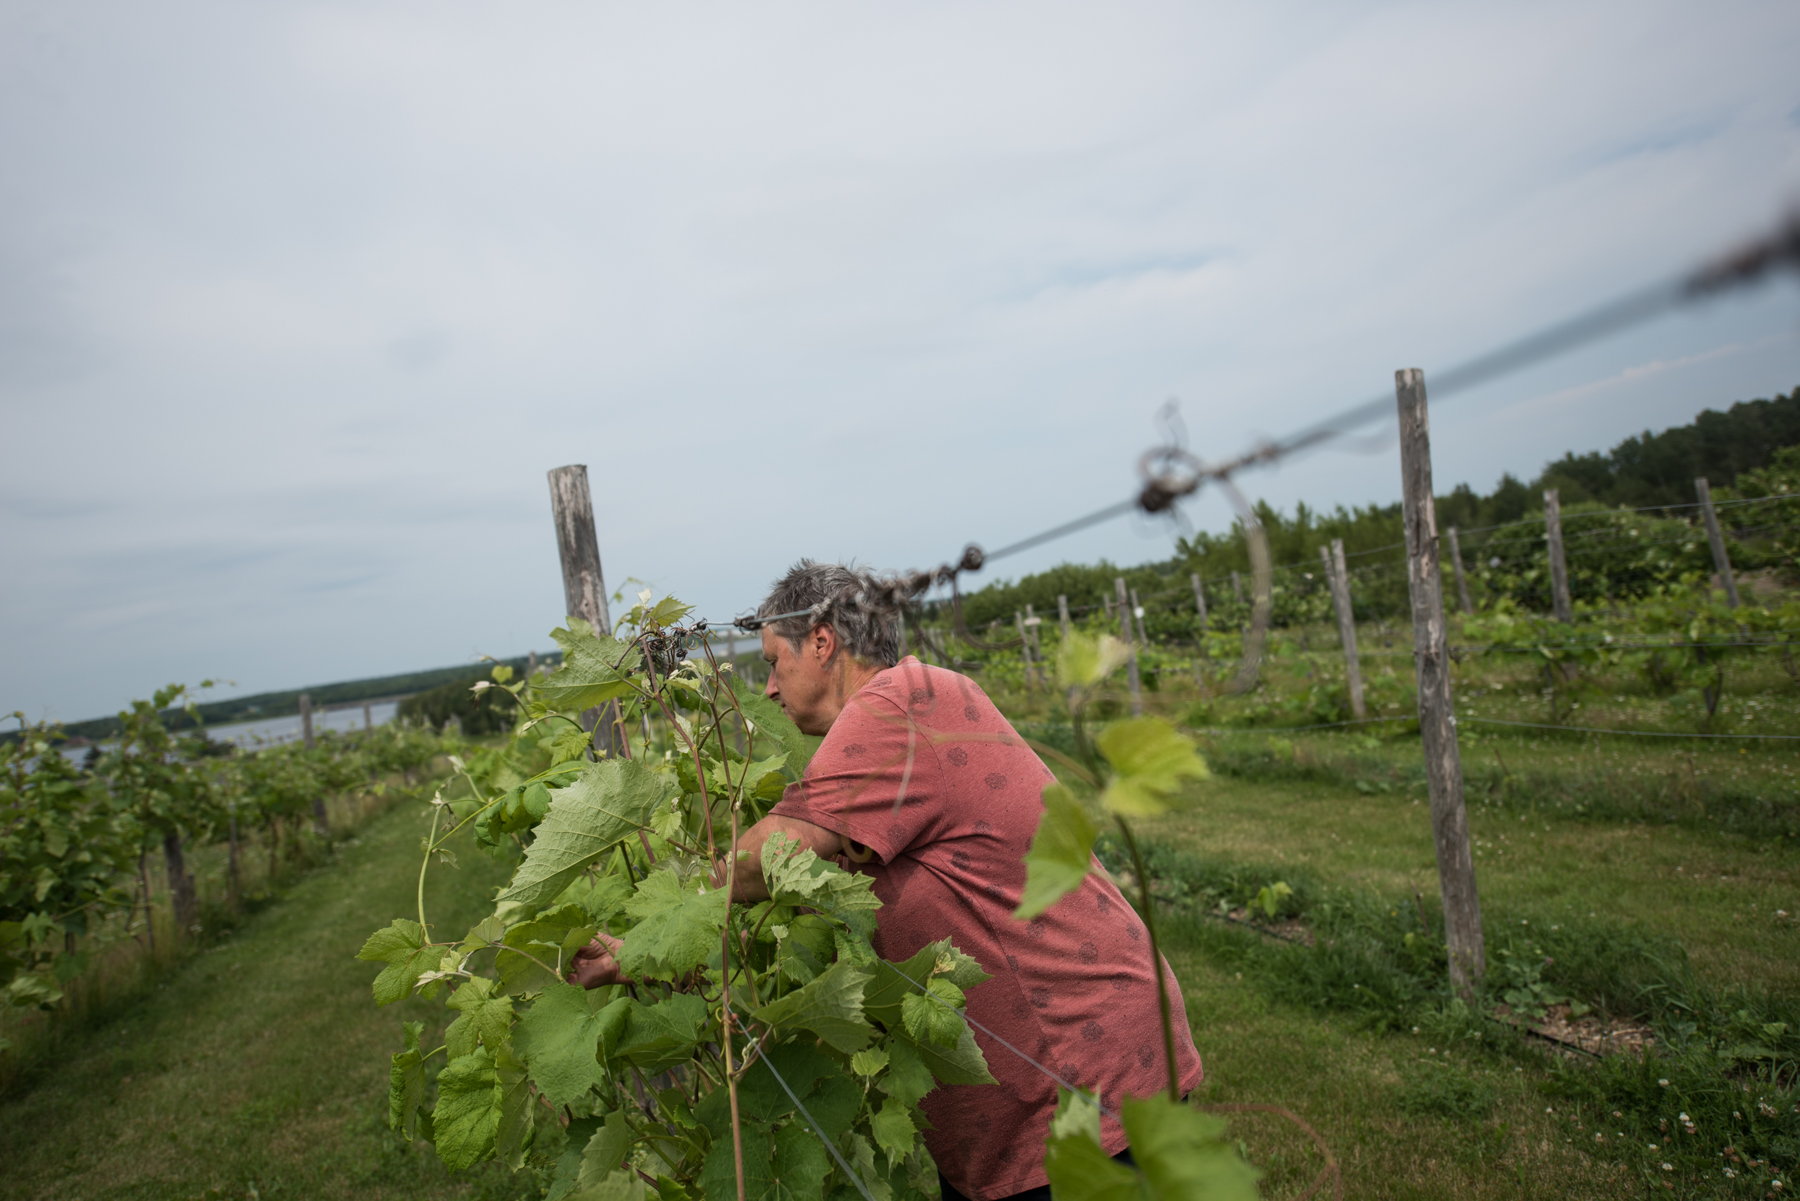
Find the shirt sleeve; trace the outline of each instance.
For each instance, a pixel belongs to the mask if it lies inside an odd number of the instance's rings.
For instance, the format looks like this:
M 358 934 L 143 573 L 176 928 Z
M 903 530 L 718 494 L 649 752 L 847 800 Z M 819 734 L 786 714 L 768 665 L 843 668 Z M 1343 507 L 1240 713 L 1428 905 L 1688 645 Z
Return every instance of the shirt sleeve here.
M 851 699 L 814 756 L 802 780 L 789 788 L 771 814 L 807 821 L 839 833 L 871 849 L 884 865 L 929 838 L 942 808 L 942 779 L 937 753 L 927 731 L 893 701 L 866 688 Z

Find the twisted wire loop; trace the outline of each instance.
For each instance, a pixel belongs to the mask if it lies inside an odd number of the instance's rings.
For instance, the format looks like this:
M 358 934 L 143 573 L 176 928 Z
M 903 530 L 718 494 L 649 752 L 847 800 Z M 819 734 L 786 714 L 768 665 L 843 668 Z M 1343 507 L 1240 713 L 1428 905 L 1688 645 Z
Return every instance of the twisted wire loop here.
M 1252 573 L 1253 603 L 1242 659 L 1230 690 L 1239 694 L 1255 685 L 1272 609 L 1272 568 L 1266 535 L 1251 506 L 1231 481 L 1236 472 L 1273 463 L 1326 442 L 1347 437 L 1352 429 L 1392 412 L 1393 395 L 1384 393 L 1277 439 L 1264 439 L 1232 458 L 1207 464 L 1184 448 L 1184 432 L 1171 405 L 1163 409 L 1167 442 L 1149 449 L 1138 461 L 1143 483 L 1136 495 L 992 552 L 968 543 L 958 560 L 927 571 L 897 572 L 871 577 L 868 589 L 803 610 L 763 617 L 743 616 L 729 624 L 751 634 L 774 622 L 806 616 L 816 624 L 828 620 L 833 607 L 846 603 L 903 609 L 934 588 L 948 585 L 954 630 L 970 646 L 991 652 L 1020 647 L 1021 638 L 984 639 L 971 632 L 964 617 L 959 576 L 980 570 L 988 562 L 1052 541 L 1134 510 L 1151 515 L 1177 516 L 1176 504 L 1212 480 L 1232 503 L 1244 532 Z M 1433 395 L 1439 400 L 1685 304 L 1759 281 L 1779 268 L 1800 268 L 1800 207 L 1795 207 L 1775 229 L 1683 275 L 1624 296 L 1578 316 L 1540 330 L 1433 376 Z

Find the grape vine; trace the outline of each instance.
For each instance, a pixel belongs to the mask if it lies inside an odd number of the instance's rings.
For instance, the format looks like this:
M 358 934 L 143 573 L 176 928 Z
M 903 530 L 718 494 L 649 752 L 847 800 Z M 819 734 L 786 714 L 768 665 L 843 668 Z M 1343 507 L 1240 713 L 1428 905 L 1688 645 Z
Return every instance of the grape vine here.
M 770 900 L 734 905 L 720 865 L 739 857 L 738 840 L 804 772 L 816 743 L 715 658 L 686 605 L 643 595 L 620 625 L 630 637 L 603 637 L 577 620 L 553 634 L 565 658 L 548 678 L 518 680 L 502 665 L 484 685 L 511 693 L 518 715 L 508 742 L 455 761 L 458 787 L 436 797 L 419 876 L 418 911 L 372 934 L 360 957 L 383 965 L 372 986 L 377 1003 L 440 995 L 449 1011 L 441 1038 L 426 1039 L 426 1023 L 408 1022 L 390 1073 L 390 1123 L 407 1137 L 426 1140 L 455 1169 L 494 1159 L 538 1176 L 548 1201 L 659 1197 L 670 1201 L 905 1200 L 939 1193 L 919 1101 L 935 1087 L 993 1082 L 964 1011 L 965 993 L 991 977 L 945 938 L 900 963 L 880 960 L 871 944 L 880 906 L 870 880 L 775 835 L 760 850 Z M 1168 1095 L 1123 1102 L 1119 1113 L 1139 1162 L 1130 1168 L 1103 1153 L 1095 1099 L 1064 1090 L 1045 1161 L 1060 1196 L 1253 1197 L 1255 1174 L 1222 1137 L 1222 1124 Z M 1122 815 L 1159 811 L 1183 782 L 1206 772 L 1191 744 L 1163 722 L 1138 720 L 1105 729 L 1074 766 L 1130 835 Z M 463 834 L 519 864 L 491 914 L 462 935 L 432 927 L 424 883 Z M 1092 863 L 1093 825 L 1068 787 L 1050 786 L 1020 917 L 1032 916 L 1078 885 Z M 1086 641 L 1064 656 L 1084 698 L 1119 664 L 1115 643 Z M 587 990 L 569 981 L 571 965 L 597 935 L 612 945 L 622 982 Z M 648 714 L 668 733 L 660 748 L 648 736 Z

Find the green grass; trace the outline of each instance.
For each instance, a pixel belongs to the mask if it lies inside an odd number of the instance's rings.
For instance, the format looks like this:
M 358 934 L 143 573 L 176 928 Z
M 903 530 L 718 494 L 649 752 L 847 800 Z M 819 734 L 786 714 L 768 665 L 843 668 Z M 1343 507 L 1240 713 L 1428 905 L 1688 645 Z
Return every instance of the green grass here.
M 1550 923 L 1566 918 L 1598 920 L 1675 940 L 1685 947 L 1698 973 L 1711 982 L 1800 992 L 1800 849 L 1782 841 L 1745 839 L 1672 826 L 1534 819 L 1531 813 L 1475 804 L 1469 809 L 1478 885 L 1490 926 L 1496 914 Z M 1314 782 L 1270 783 L 1216 778 L 1204 786 L 1198 808 L 1142 825 L 1144 834 L 1209 857 L 1302 871 L 1331 882 L 1399 900 L 1437 895 L 1437 875 L 1427 803 L 1420 792 L 1371 796 Z
M 208 1197 L 325 1198 L 511 1197 L 514 1183 L 501 1168 L 453 1177 L 430 1151 L 405 1148 L 386 1128 L 386 1058 L 400 1047 L 402 1018 L 443 1024 L 442 1002 L 410 1001 L 379 1011 L 369 995 L 374 966 L 353 959 L 366 934 L 394 917 L 414 914 L 422 806 L 404 804 L 373 820 L 338 852 L 337 861 L 299 881 L 281 902 L 241 925 L 235 935 L 167 973 L 124 1015 L 65 1037 L 58 1058 L 21 1082 L 0 1105 L 0 1197 L 85 1201 Z M 493 887 L 507 874 L 501 865 L 465 848 L 459 871 L 435 865 L 426 892 L 433 922 L 459 930 L 479 919 Z
M 373 967 L 352 958 L 371 929 L 413 911 L 421 806 L 404 805 L 371 820 L 333 863 L 298 881 L 284 900 L 240 924 L 234 937 L 165 973 L 125 1015 L 67 1035 L 56 1060 L 21 1081 L 0 1106 L 0 1198 L 385 1197 L 523 1197 L 522 1183 L 495 1166 L 453 1176 L 428 1149 L 407 1149 L 385 1128 L 386 1063 L 404 1017 L 443 1025 L 442 1004 L 417 1000 L 379 1011 L 368 996 Z M 1594 1198 L 1648 1195 L 1642 1160 L 1595 1153 L 1592 1100 L 1572 1092 L 1547 1058 L 1446 1023 L 1378 1032 L 1362 1015 L 1285 992 L 1233 947 L 1262 944 L 1232 927 L 1169 920 L 1170 952 L 1207 1071 L 1202 1103 L 1285 1105 L 1314 1126 L 1340 1161 L 1348 1197 Z M 1800 934 L 1776 910 L 1800 913 L 1799 853 L 1789 841 L 1488 803 L 1472 789 L 1471 820 L 1491 946 L 1501 942 L 1503 921 L 1567 922 L 1682 944 L 1706 985 L 1800 992 Z M 1395 775 L 1388 790 L 1359 791 L 1337 769 L 1285 779 L 1217 777 L 1203 786 L 1195 809 L 1142 826 L 1144 835 L 1216 862 L 1245 865 L 1244 882 L 1286 877 L 1313 898 L 1344 889 L 1405 903 L 1416 888 L 1435 912 L 1436 872 L 1423 793 Z M 1252 1160 L 1268 1171 L 1265 1196 L 1293 1197 L 1322 1164 L 1303 1133 L 1276 1116 L 1238 1113 L 1229 1120 Z M 505 868 L 465 849 L 460 870 L 434 867 L 428 888 L 433 920 L 453 929 L 476 920 Z M 1399 743 L 1366 752 L 1398 761 L 1409 751 Z
M 1317 1130 L 1342 1167 L 1345 1197 L 1429 1201 L 1440 1199 L 1611 1198 L 1623 1195 L 1624 1172 L 1580 1153 L 1539 1092 L 1545 1073 L 1470 1052 L 1445 1053 L 1421 1035 L 1382 1036 L 1359 1029 L 1348 1020 L 1269 1000 L 1251 983 L 1178 942 L 1168 957 L 1178 976 L 1207 1077 L 1196 1098 L 1203 1104 L 1275 1104 L 1294 1111 Z M 1253 1161 L 1266 1172 L 1264 1196 L 1293 1197 L 1312 1181 L 1324 1163 L 1305 1135 L 1277 1115 L 1231 1115 L 1231 1129 Z M 1432 1104 L 1434 1098 L 1492 1097 L 1488 1106 Z

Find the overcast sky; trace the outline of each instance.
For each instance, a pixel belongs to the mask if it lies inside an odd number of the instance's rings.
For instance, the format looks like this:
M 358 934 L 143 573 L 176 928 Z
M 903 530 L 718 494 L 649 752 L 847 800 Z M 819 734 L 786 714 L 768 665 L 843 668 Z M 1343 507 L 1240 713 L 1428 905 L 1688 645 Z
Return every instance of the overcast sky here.
M 1676 270 L 1770 224 L 1800 193 L 1800 5 L 1560 1 L 1553 4 L 744 4 L 162 3 L 0 4 L 0 528 L 5 564 L 0 709 L 71 720 L 109 712 L 167 682 L 217 676 L 257 692 L 545 649 L 563 608 L 544 471 L 567 462 L 590 466 L 608 583 L 635 577 L 729 618 L 798 555 L 926 567 L 974 540 L 996 547 L 1128 494 L 1160 404 L 1179 397 L 1195 450 L 1213 458 L 1390 388 L 1395 367 L 1433 369 Z M 1477 485 L 1800 383 L 1800 290 L 1791 279 L 1650 325 L 1433 409 L 1436 480 Z M 1394 450 L 1323 453 L 1243 480 L 1280 507 L 1394 501 L 1400 476 Z M 1139 562 L 1168 554 L 1168 531 L 1129 518 L 1005 563 L 1007 576 L 1070 559 Z M 1230 513 L 1210 496 L 1189 518 L 1222 529 Z

